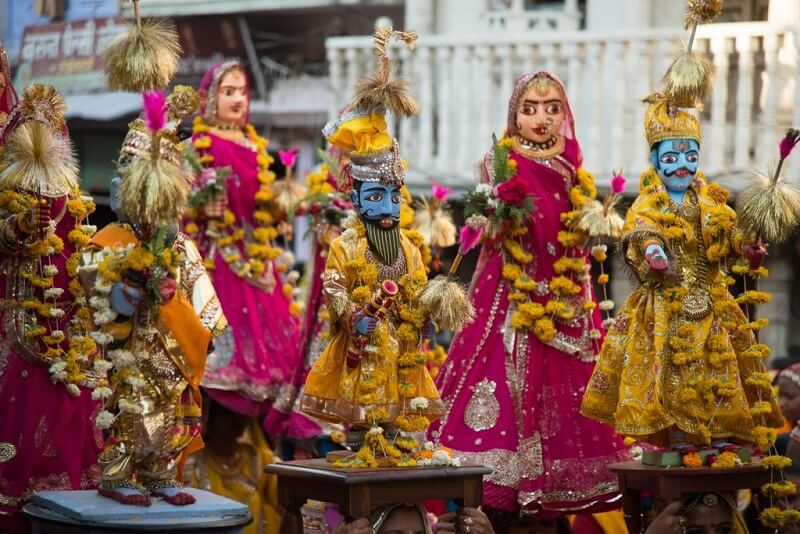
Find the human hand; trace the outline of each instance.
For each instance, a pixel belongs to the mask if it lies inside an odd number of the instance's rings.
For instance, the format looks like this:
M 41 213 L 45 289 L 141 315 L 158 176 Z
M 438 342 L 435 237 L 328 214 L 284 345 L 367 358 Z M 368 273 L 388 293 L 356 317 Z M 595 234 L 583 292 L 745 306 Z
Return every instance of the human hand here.
M 481 510 L 466 507 L 461 509 L 458 513 L 448 513 L 439 517 L 436 529 L 436 534 L 458 533 L 465 534 L 494 534 L 493 528 L 487 516 Z
M 372 534 L 372 529 L 371 525 L 367 519 L 361 518 L 349 523 L 345 522 L 340 523 L 334 531 L 334 534 Z
M 660 272 L 665 271 L 669 265 L 667 257 L 661 245 L 659 244 L 649 244 L 645 250 L 645 259 L 652 270 Z
M 682 534 L 685 530 L 685 517 L 679 514 L 682 505 L 680 501 L 674 501 L 664 508 L 661 512 L 649 526 L 646 531 L 646 534 Z
M 49 199 L 42 199 L 37 201 L 18 217 L 18 227 L 20 231 L 28 235 L 33 234 L 45 228 L 50 224 L 51 218 L 50 214 L 51 206 Z
M 137 287 L 129 285 L 121 281 L 115 283 L 112 287 L 109 298 L 112 309 L 121 315 L 128 317 L 132 316 L 143 302 L 143 293 L 141 289 Z
M 203 205 L 202 208 L 204 215 L 208 218 L 215 219 L 222 218 L 227 207 L 227 198 L 225 195 L 221 195 L 214 200 Z

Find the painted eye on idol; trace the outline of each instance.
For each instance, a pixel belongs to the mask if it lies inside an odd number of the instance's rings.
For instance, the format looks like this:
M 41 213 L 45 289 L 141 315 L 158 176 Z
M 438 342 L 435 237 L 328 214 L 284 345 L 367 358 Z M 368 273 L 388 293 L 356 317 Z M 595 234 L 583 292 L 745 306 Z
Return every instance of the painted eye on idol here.
M 536 111 L 536 107 L 530 104 L 523 104 L 523 105 L 520 109 L 520 113 L 524 114 L 525 115 L 534 115 Z
M 563 106 L 560 102 L 556 102 L 558 103 L 552 103 L 548 104 L 545 110 L 547 114 L 552 115 L 556 115 L 562 112 Z
M 661 156 L 660 160 L 662 163 L 669 164 L 673 164 L 677 162 L 678 160 L 677 156 L 674 154 L 665 154 Z
M 694 152 L 689 154 L 688 154 L 686 158 L 688 162 L 695 163 L 698 161 L 698 154 Z
M 398 194 L 394 194 L 391 199 L 393 204 L 400 204 L 401 200 L 401 196 Z
M 382 193 L 376 192 L 369 194 L 365 199 L 371 202 L 377 202 L 382 201 L 383 197 Z

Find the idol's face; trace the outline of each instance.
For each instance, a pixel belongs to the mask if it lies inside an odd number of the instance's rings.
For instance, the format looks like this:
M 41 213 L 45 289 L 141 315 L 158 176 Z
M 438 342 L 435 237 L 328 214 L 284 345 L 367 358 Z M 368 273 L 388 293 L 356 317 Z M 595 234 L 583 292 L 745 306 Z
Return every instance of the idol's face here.
M 651 151 L 652 164 L 668 191 L 673 192 L 679 192 L 686 191 L 692 183 L 696 175 L 699 164 L 699 143 L 692 139 L 673 139 L 661 141 Z
M 539 143 L 544 143 L 560 133 L 565 117 L 565 99 L 559 88 L 554 84 L 535 84 L 528 89 L 521 99 L 517 112 L 517 124 L 520 135 L 527 140 Z
M 402 198 L 400 188 L 380 183 L 366 182 L 357 182 L 356 187 L 351 193 L 351 199 L 354 206 L 364 220 L 386 229 L 391 229 L 399 223 Z
M 217 94 L 217 103 L 216 116 L 219 121 L 226 124 L 243 124 L 247 121 L 248 103 L 249 99 L 247 81 L 244 73 L 239 69 L 232 69 L 221 78 Z

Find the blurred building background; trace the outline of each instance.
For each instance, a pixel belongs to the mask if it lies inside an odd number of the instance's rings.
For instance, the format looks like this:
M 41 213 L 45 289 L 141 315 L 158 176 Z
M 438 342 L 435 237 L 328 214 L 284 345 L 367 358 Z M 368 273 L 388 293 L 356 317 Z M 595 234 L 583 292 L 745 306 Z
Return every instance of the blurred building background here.
M 400 72 L 411 81 L 422 110 L 419 117 L 395 125 L 404 157 L 409 161 L 410 186 L 415 193 L 427 192 L 431 177 L 462 191 L 472 183 L 474 165 L 489 147 L 492 132 L 501 134 L 513 81 L 522 73 L 543 69 L 555 72 L 566 84 L 588 170 L 594 172 L 602 189 L 609 181 L 611 168 L 624 167 L 632 197 L 649 153 L 643 135 L 641 98 L 659 88 L 659 79 L 683 43 L 683 0 L 140 0 L 143 16 L 171 17 L 178 26 L 185 54 L 176 82 L 197 86 L 204 71 L 219 60 L 240 59 L 249 71 L 253 91 L 252 120 L 271 140 L 270 149 L 299 147 L 299 177 L 313 166 L 315 149 L 324 145 L 318 129 L 347 103 L 355 80 L 375 68 L 370 35 L 377 22 L 420 33 L 415 52 L 396 47 Z M 703 114 L 702 170 L 735 192 L 745 186 L 752 169 L 766 169 L 775 159 L 777 141 L 787 127 L 800 125 L 800 66 L 800 0 L 725 0 L 722 18 L 698 30 L 695 49 L 709 53 L 715 66 L 717 83 Z M 104 86 L 100 53 L 131 15 L 130 2 L 118 0 L 12 0 L 0 3 L 0 35 L 10 48 L 18 89 L 35 80 L 53 83 L 67 96 L 70 129 L 81 156 L 83 185 L 103 200 L 126 124 L 139 112 L 139 95 L 109 92 Z M 771 275 L 762 288 L 773 292 L 773 301 L 759 312 L 773 322 L 761 335 L 781 357 L 800 345 L 800 242 L 772 248 L 767 262 Z M 630 289 L 617 264 L 613 294 L 620 302 Z M 800 156 L 789 163 L 787 177 L 800 183 Z

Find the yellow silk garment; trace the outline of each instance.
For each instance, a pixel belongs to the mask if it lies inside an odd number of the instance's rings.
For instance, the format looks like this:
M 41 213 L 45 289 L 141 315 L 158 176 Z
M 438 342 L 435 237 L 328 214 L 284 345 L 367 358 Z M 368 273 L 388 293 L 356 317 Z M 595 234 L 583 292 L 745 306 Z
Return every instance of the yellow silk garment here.
M 188 485 L 226 497 L 246 505 L 253 517 L 253 522 L 244 528 L 244 534 L 276 534 L 280 532 L 281 514 L 277 498 L 277 476 L 264 473 L 265 467 L 274 462 L 273 454 L 265 440 L 259 424 L 256 418 L 252 418 L 249 426 L 243 437 L 239 439 L 238 448 L 235 460 L 228 465 L 217 460 L 207 448 L 191 457 L 186 467 L 185 476 Z
M 374 351 L 366 353 L 357 367 L 349 369 L 346 364 L 346 352 L 351 340 L 350 319 L 356 308 L 352 295 L 357 286 L 360 266 L 365 261 L 375 263 L 368 251 L 368 241 L 350 228 L 333 241 L 329 250 L 324 275 L 323 293 L 330 316 L 332 336 L 329 344 L 315 363 L 307 378 L 301 400 L 301 411 L 327 421 L 370 426 L 368 414 L 378 408 L 385 408 L 388 415 L 386 422 L 403 413 L 412 412 L 435 420 L 444 413 L 444 408 L 432 378 L 424 365 L 418 366 L 410 380 L 416 390 L 414 396 L 404 396 L 399 392 L 398 359 L 409 351 L 418 350 L 399 338 L 397 331 L 400 321 L 397 310 L 405 303 L 402 289 L 385 319 L 380 321 L 370 341 Z M 426 280 L 424 267 L 419 249 L 404 235 L 400 235 L 405 264 L 391 274 L 378 276 L 378 280 L 370 289 L 371 294 L 378 289 L 380 282 L 387 277 L 399 282 L 403 275 L 413 275 Z M 428 400 L 427 408 L 410 410 L 410 404 L 413 397 L 423 397 Z M 378 382 L 378 387 L 368 389 L 367 384 Z
M 670 200 L 654 170 L 643 173 L 640 194 L 627 214 L 621 248 L 638 284 L 619 310 L 605 340 L 581 407 L 581 414 L 613 426 L 619 434 L 661 445 L 667 444 L 667 431 L 673 426 L 687 433 L 691 442 L 701 445 L 715 438 L 736 438 L 749 442 L 755 441 L 756 427 L 780 427 L 783 420 L 772 390 L 752 382 L 764 377 L 763 357 L 769 352 L 766 347 L 758 344 L 746 318 L 727 289 L 727 266 L 740 256 L 741 238 L 734 229 L 735 212 L 726 205 L 727 192 L 716 184 L 707 185 L 700 174 L 680 207 Z M 644 258 L 644 247 L 651 242 L 662 244 L 670 260 L 670 268 L 666 274 L 651 272 Z

